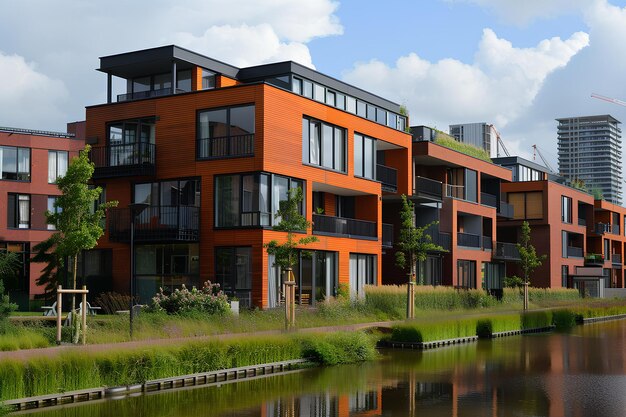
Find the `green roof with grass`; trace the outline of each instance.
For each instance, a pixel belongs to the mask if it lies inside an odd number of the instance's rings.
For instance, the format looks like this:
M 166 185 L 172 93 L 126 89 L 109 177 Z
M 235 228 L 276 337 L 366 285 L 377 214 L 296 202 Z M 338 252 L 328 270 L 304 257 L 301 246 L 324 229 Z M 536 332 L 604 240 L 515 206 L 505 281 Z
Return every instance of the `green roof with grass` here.
M 435 139 L 434 143 L 462 153 L 482 160 L 491 163 L 493 163 L 488 152 L 481 148 L 471 145 L 457 141 L 456 139 L 441 131 L 437 131 L 437 135 Z

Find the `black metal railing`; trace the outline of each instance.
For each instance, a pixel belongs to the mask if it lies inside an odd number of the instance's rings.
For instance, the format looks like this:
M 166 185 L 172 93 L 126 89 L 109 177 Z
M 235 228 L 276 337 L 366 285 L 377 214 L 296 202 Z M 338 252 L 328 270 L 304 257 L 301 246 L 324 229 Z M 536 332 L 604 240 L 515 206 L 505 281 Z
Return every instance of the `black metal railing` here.
M 153 242 L 176 241 L 197 242 L 199 238 L 199 207 L 191 206 L 151 206 L 142 211 L 135 220 L 134 237 L 136 242 Z M 130 241 L 130 208 L 115 208 L 108 211 L 109 239 L 115 241 L 126 242 Z
M 622 255 L 616 253 L 611 255 L 612 264 L 621 265 L 622 263 Z
M 254 134 L 243 134 L 245 135 L 240 135 L 206 138 L 202 138 L 198 140 L 198 159 L 211 159 L 235 157 L 239 157 L 254 156 Z
M 428 178 L 417 176 L 415 177 L 413 193 L 415 195 L 420 195 L 440 200 L 442 199 L 442 193 L 443 191 L 441 182 Z
M 567 256 L 570 257 L 577 257 L 582 258 L 583 256 L 583 248 L 577 247 L 568 246 L 567 249 Z
M 424 230 L 424 234 L 431 236 L 431 242 L 436 245 L 441 246 L 444 250 L 449 251 L 452 245 L 452 239 L 450 233 L 441 232 L 438 225 L 431 225 L 430 227 Z
M 490 236 L 483 236 L 482 239 L 482 248 L 486 250 L 492 250 L 493 248 L 493 244 L 492 237 Z
M 384 191 L 397 192 L 397 170 L 394 168 L 386 166 L 381 164 L 377 164 L 376 169 L 376 177 L 377 181 L 381 182 Z
M 156 151 L 156 146 L 151 143 L 143 143 L 120 144 L 109 145 L 102 147 L 95 147 L 91 149 L 89 155 L 90 161 L 94 163 L 95 168 L 93 176 L 95 178 L 140 175 L 154 175 L 155 171 Z
M 596 223 L 595 227 L 595 231 L 597 234 L 601 234 L 610 233 L 611 231 L 611 226 L 610 224 L 602 223 Z
M 377 227 L 376 222 L 346 218 L 331 216 L 317 214 L 313 214 L 313 232 L 349 237 L 366 238 L 377 238 Z
M 497 207 L 497 203 L 498 199 L 497 196 L 487 193 L 481 192 L 481 204 L 487 206 L 493 207 Z
M 117 95 L 117 101 L 119 102 L 135 100 L 148 98 L 159 97 L 170 95 L 174 93 L 182 93 L 188 91 L 181 89 L 176 89 L 175 91 L 171 88 L 164 88 L 162 89 L 150 90 L 138 92 L 121 94 Z
M 471 247 L 480 248 L 481 246 L 481 236 L 473 234 L 458 232 L 457 235 L 457 246 Z
M 586 219 L 582 218 L 578 218 L 578 225 L 581 226 L 586 226 Z
M 516 244 L 512 243 L 502 242 L 496 242 L 496 248 L 492 255 L 493 259 L 506 260 L 520 260 L 519 250 Z
M 393 247 L 394 235 L 394 228 L 393 224 L 382 223 L 382 241 L 381 243 L 382 247 L 390 248 Z
M 514 217 L 514 209 L 513 205 L 501 200 L 500 202 L 500 206 L 498 207 L 497 214 L 503 217 L 505 217 L 511 219 Z

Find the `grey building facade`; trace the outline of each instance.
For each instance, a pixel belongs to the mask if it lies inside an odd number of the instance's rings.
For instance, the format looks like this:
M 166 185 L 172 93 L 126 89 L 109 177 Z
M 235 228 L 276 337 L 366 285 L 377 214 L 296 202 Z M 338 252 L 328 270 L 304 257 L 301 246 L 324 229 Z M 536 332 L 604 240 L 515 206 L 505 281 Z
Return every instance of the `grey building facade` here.
M 465 143 L 484 149 L 491 154 L 491 125 L 483 122 L 484 123 L 471 123 L 450 125 L 449 128 L 450 135 L 460 142 Z
M 621 130 L 618 126 L 621 122 L 609 115 L 572 117 L 556 119 L 558 123 L 557 131 L 558 139 L 558 157 L 559 171 L 569 182 L 578 180 L 583 181 L 588 190 L 599 190 L 605 200 L 618 205 L 622 205 L 622 184 L 623 180 L 622 171 Z

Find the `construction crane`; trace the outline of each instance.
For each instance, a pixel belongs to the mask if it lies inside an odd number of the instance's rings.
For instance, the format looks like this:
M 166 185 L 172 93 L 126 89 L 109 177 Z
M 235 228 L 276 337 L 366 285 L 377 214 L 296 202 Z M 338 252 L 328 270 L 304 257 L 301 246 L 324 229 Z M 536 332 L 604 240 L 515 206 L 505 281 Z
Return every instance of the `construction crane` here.
M 591 97 L 594 98 L 606 101 L 615 104 L 623 106 L 626 106 L 626 102 L 624 101 L 613 98 L 608 97 L 593 93 L 592 92 Z
M 495 125 L 491 124 L 488 126 L 492 129 L 496 136 L 496 156 L 500 158 L 500 147 L 501 147 L 507 157 L 510 157 L 510 154 L 504 144 L 498 131 L 495 126 Z
M 532 145 L 533 151 L 533 160 L 536 160 L 536 155 L 539 155 L 540 158 L 551 173 L 555 173 L 556 172 L 549 163 L 543 155 L 537 145 L 535 144 L 536 145 Z

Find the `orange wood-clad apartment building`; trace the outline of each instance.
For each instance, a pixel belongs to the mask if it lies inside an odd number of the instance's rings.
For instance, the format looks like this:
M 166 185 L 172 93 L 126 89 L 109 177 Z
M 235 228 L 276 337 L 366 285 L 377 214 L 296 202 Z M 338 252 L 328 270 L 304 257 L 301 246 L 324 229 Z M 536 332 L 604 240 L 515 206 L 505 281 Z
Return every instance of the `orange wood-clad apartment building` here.
M 0 250 L 19 253 L 21 264 L 18 272 L 11 276 L 5 276 L 5 288 L 9 293 L 12 302 L 18 303 L 20 309 L 29 310 L 29 301 L 34 295 L 43 293 L 43 287 L 36 286 L 36 280 L 41 274 L 44 264 L 30 264 L 29 259 L 33 246 L 50 237 L 54 230 L 52 226 L 47 224 L 45 213 L 48 209 L 52 211 L 54 200 L 60 193 L 56 183 L 57 177 L 65 174 L 69 161 L 84 145 L 84 138 L 81 133 L 79 124 L 68 124 L 68 128 L 73 129 L 72 133 L 53 132 L 0 127 Z
M 353 296 L 359 296 L 365 284 L 381 284 L 382 195 L 409 194 L 412 188 L 411 167 L 411 135 L 404 131 L 408 122 L 399 105 L 293 62 L 284 62 L 239 69 L 173 45 L 100 58 L 100 70 L 108 75 L 107 103 L 86 108 L 86 138 L 93 148 L 91 158 L 95 164 L 94 183 L 104 188 L 107 200 L 119 200 L 119 206 L 107 214 L 107 229 L 96 250 L 110 254 L 112 261 L 112 290 L 126 293 L 130 276 L 130 218 L 135 215 L 134 241 L 136 293 L 145 303 L 160 287 L 171 290 L 185 284 L 198 286 L 208 280 L 220 283 L 227 293 L 237 296 L 244 304 L 271 308 L 280 302 L 281 276 L 262 245 L 273 239 L 284 240 L 284 233 L 272 231 L 279 202 L 287 198 L 288 190 L 299 187 L 305 192 L 300 210 L 314 225 L 309 231 L 320 240 L 306 247 L 311 256 L 301 256 L 296 272 L 298 302 L 305 305 L 335 294 L 340 284 L 347 284 Z M 122 93 L 115 96 L 115 84 L 124 84 Z

